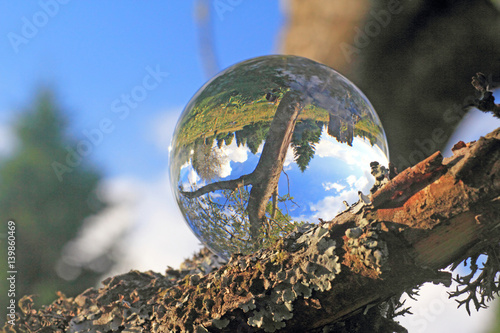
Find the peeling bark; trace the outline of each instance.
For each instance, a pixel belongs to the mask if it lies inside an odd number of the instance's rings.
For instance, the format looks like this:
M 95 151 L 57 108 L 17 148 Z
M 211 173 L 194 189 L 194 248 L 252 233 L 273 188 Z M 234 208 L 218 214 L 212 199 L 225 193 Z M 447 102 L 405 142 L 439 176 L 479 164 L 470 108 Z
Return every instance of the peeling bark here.
M 371 202 L 360 209 L 348 209 L 330 221 L 298 228 L 270 248 L 245 256 L 233 256 L 227 264 L 212 272 L 197 270 L 192 267 L 182 271 L 169 269 L 166 274 L 132 272 L 105 280 L 100 290 L 90 289 L 75 298 L 60 297 L 56 302 L 37 311 L 33 309 L 30 297 L 22 298 L 15 329 L 19 331 L 47 331 L 90 332 L 105 331 L 152 332 L 283 332 L 360 331 L 359 325 L 369 325 L 372 332 L 405 331 L 382 316 L 372 319 L 370 315 L 377 305 L 427 281 L 450 283 L 451 274 L 439 270 L 479 253 L 485 248 L 498 243 L 500 237 L 500 128 L 476 142 L 456 145 L 453 157 L 444 159 L 437 153 L 401 173 L 371 196 Z M 355 316 L 357 328 L 348 328 L 352 321 Z

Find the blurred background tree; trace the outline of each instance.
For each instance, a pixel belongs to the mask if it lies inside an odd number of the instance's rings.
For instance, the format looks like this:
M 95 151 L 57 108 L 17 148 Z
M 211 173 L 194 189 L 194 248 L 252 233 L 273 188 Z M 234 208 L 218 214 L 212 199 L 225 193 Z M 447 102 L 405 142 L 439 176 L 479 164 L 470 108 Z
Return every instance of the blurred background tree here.
M 56 296 L 58 290 L 69 296 L 75 295 L 96 284 L 98 278 L 102 273 L 83 267 L 76 267 L 61 261 L 61 251 L 67 241 L 75 236 L 84 219 L 90 215 L 98 212 L 103 206 L 96 195 L 96 187 L 101 177 L 94 167 L 81 160 L 73 168 L 66 164 L 69 151 L 75 152 L 75 140 L 67 136 L 67 124 L 63 113 L 59 108 L 51 91 L 43 90 L 36 98 L 31 109 L 23 113 L 16 123 L 15 132 L 19 142 L 16 152 L 6 160 L 0 161 L 0 213 L 2 221 L 16 220 L 16 269 L 19 273 L 16 282 L 16 297 L 31 294 L 37 295 L 37 304 L 49 304 Z M 5 309 L 7 305 L 7 284 L 1 283 L 0 288 L 0 308 Z M 52 166 L 57 161 L 71 170 L 58 176 Z M 0 260 L 6 261 L 6 246 L 1 246 Z M 6 270 L 0 270 L 1 281 L 6 281 Z M 1 267 L 8 267 L 4 261 Z
M 482 72 L 488 75 L 493 87 L 500 84 L 500 16 L 498 9 L 499 1 L 479 0 L 475 1 L 455 0 L 434 1 L 428 0 L 334 0 L 314 0 L 310 1 L 288 0 L 288 21 L 284 28 L 283 37 L 280 41 L 280 52 L 307 57 L 332 67 L 348 77 L 365 93 L 376 109 L 384 125 L 391 153 L 391 161 L 401 170 L 420 161 L 445 145 L 453 131 L 466 112 L 465 108 L 476 96 L 470 81 L 475 72 Z

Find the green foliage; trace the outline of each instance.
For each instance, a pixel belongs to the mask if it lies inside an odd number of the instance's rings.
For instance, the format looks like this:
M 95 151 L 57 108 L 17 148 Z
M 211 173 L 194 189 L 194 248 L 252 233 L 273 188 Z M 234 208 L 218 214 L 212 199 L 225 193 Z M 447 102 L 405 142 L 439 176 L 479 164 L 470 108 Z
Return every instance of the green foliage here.
M 293 134 L 292 141 L 292 145 L 296 162 L 302 172 L 305 171 L 310 161 L 313 157 L 315 153 L 315 144 L 319 142 L 321 135 L 323 126 L 323 122 L 316 122 L 311 119 L 308 119 L 298 123 Z
M 16 268 L 18 272 L 16 283 L 16 300 L 27 294 L 36 294 L 39 298 L 38 304 L 48 304 L 54 299 L 58 290 L 68 295 L 74 295 L 95 284 L 98 276 L 96 272 L 84 270 L 75 281 L 66 281 L 57 275 L 56 266 L 60 258 L 61 250 L 67 241 L 75 236 L 84 218 L 103 207 L 97 199 L 98 205 L 89 206 L 89 200 L 96 203 L 95 188 L 101 176 L 84 162 L 72 168 L 72 172 L 65 174 L 63 180 L 59 180 L 52 166 L 53 161 L 64 163 L 69 152 L 65 148 L 75 147 L 75 142 L 65 136 L 66 125 L 61 112 L 57 107 L 50 92 L 44 92 L 39 95 L 32 108 L 18 119 L 15 129 L 20 144 L 18 150 L 6 160 L 0 162 L 0 220 L 2 224 L 1 234 L 5 233 L 5 225 L 10 218 L 16 222 Z M 2 282 L 0 286 L 0 307 L 5 310 L 6 302 L 6 275 L 6 245 L 3 238 L 0 238 L 0 278 Z
M 269 123 L 261 122 L 245 126 L 243 129 L 237 132 L 237 138 L 242 137 L 246 143 L 247 146 L 254 155 L 257 153 L 258 149 L 261 144 L 265 139 L 269 128 Z
M 192 158 L 192 164 L 193 168 L 201 178 L 205 180 L 209 180 L 216 179 L 220 173 L 223 162 L 223 157 L 220 152 L 220 150 L 213 147 L 211 143 L 206 144 L 204 142 L 203 144 L 195 145 L 194 152 Z
M 269 125 L 283 96 L 295 85 L 324 79 L 323 86 L 328 84 L 330 78 L 318 77 L 316 66 L 292 66 L 296 72 L 293 77 L 289 72 L 290 68 L 283 62 L 285 58 L 278 58 L 272 59 L 254 59 L 251 65 L 239 66 L 235 69 L 227 71 L 215 78 L 199 92 L 197 97 L 191 101 L 187 108 L 189 112 L 182 117 L 177 128 L 174 150 L 178 151 L 180 147 L 190 147 L 198 137 L 218 136 L 218 140 L 224 133 L 232 133 L 245 130 L 246 126 L 261 123 L 261 126 Z M 362 97 L 357 94 L 350 92 L 351 88 L 339 81 L 334 86 L 329 87 L 330 91 L 345 109 L 336 111 L 333 105 L 315 105 L 315 101 L 304 106 L 298 121 L 311 120 L 320 121 L 326 124 L 331 120 L 330 113 L 340 112 L 341 117 L 334 120 L 329 133 L 340 141 L 351 143 L 353 136 L 368 137 L 373 144 L 382 139 L 381 129 L 369 113 L 370 107 Z M 275 99 L 267 99 L 266 95 L 271 93 Z M 318 94 L 327 96 L 325 92 L 311 91 Z M 357 127 L 357 124 L 361 118 L 365 121 Z M 222 143 L 220 139 L 217 144 L 221 147 Z M 240 139 L 239 144 L 245 143 Z
M 229 258 L 232 253 L 239 253 L 248 254 L 259 248 L 271 246 L 283 236 L 290 232 L 297 226 L 304 223 L 292 221 L 290 215 L 282 211 L 288 202 L 292 202 L 293 198 L 288 195 L 276 198 L 280 205 L 273 207 L 273 203 L 269 200 L 266 210 L 266 222 L 261 226 L 258 239 L 252 239 L 250 229 L 250 222 L 246 211 L 250 194 L 246 185 L 235 190 L 225 190 L 217 191 L 195 198 L 181 198 L 181 209 L 189 214 L 189 220 L 193 231 L 204 239 L 208 247 Z M 226 200 L 215 200 L 221 196 Z

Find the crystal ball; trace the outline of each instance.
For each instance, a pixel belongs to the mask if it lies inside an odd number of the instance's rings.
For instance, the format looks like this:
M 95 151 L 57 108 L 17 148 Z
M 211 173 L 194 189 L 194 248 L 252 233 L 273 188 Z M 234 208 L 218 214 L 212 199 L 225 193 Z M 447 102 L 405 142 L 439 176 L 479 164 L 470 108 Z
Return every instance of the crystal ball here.
M 370 173 L 370 162 L 375 161 L 388 165 L 388 147 L 383 127 L 373 107 L 361 91 L 351 82 L 333 69 L 308 59 L 295 56 L 272 55 L 260 57 L 241 62 L 226 69 L 207 82 L 192 98 L 182 113 L 176 127 L 171 145 L 170 160 L 170 177 L 176 200 L 187 223 L 200 241 L 215 253 L 226 259 L 233 253 L 247 254 L 271 245 L 284 235 L 303 223 L 318 223 L 320 219 L 329 220 L 346 208 L 345 204 L 358 201 L 358 190 L 367 194 L 374 181 Z

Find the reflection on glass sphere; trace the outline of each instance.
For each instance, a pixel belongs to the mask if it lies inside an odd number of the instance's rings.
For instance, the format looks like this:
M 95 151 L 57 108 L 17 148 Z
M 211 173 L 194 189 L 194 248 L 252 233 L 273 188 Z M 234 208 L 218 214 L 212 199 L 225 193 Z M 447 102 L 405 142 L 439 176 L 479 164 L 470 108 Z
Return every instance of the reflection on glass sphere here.
M 220 256 L 227 258 L 233 253 L 248 253 L 270 245 L 297 225 L 306 222 L 315 223 L 320 218 L 328 220 L 344 209 L 343 200 L 352 203 L 358 200 L 358 191 L 368 192 L 373 183 L 370 173 L 370 162 L 375 161 L 388 165 L 388 149 L 384 131 L 376 113 L 368 100 L 355 85 L 331 68 L 305 58 L 279 55 L 259 57 L 239 63 L 223 71 L 203 86 L 191 100 L 183 112 L 175 130 L 170 158 L 170 176 L 178 204 L 190 228 L 205 245 Z

